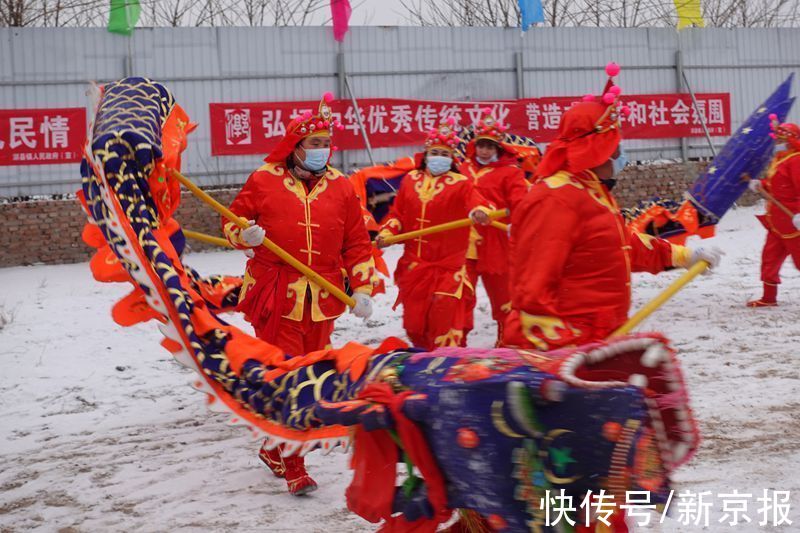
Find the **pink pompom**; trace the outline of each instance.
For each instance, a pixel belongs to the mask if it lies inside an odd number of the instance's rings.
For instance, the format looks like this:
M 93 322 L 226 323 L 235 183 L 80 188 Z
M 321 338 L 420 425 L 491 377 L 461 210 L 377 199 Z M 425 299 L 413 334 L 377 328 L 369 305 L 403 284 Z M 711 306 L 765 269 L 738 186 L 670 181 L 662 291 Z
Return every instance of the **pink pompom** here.
M 326 119 L 323 123 L 323 127 L 328 128 L 330 126 L 330 122 L 327 120 Z
M 487 107 L 485 107 L 481 109 L 481 110 L 483 114 L 487 114 L 491 113 L 491 108 Z
M 773 113 L 768 116 L 769 120 L 774 121 L 775 121 L 779 118 L 778 117 L 775 113 Z
M 323 100 L 327 103 L 330 104 L 334 99 L 334 95 L 330 92 L 325 92 L 323 96 Z
M 631 114 L 631 110 L 629 106 L 626 105 L 621 108 L 621 113 L 622 111 L 623 115 L 628 116 Z
M 613 103 L 615 101 L 616 97 L 613 93 L 609 92 L 608 92 L 603 95 L 602 101 L 606 104 L 609 105 Z
M 618 75 L 621 69 L 621 68 L 618 64 L 614 62 L 611 62 L 606 65 L 606 71 L 607 75 L 612 77 Z
M 616 85 L 614 85 L 610 87 L 608 92 L 609 92 L 617 96 L 619 96 L 620 95 L 622 91 L 620 87 Z
M 340 123 L 337 123 L 335 127 L 336 127 L 337 130 L 341 131 L 345 128 L 343 124 L 339 122 Z
M 455 125 L 455 121 L 456 122 L 454 117 L 449 117 L 446 122 L 448 125 L 453 126 Z
M 771 132 L 771 133 L 768 134 L 770 138 L 775 139 L 777 138 L 776 134 Z
M 587 94 L 582 97 L 582 101 L 587 102 L 593 101 L 595 100 L 595 96 L 591 94 Z
M 312 112 L 308 110 L 306 110 L 302 115 L 303 120 L 306 120 L 312 116 Z
M 335 152 L 340 150 L 341 149 L 337 146 L 332 146 L 331 149 L 331 151 Z

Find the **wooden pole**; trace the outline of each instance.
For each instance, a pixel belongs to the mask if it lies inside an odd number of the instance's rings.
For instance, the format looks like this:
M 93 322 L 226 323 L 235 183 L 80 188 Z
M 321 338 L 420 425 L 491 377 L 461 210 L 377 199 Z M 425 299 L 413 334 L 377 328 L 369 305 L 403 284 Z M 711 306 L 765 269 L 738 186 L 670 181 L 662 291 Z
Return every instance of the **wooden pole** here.
M 265 237 L 262 244 L 286 263 L 302 274 L 312 282 L 316 284 L 350 307 L 355 307 L 355 300 L 335 285 L 287 252 L 269 239 Z M 202 201 L 208 205 L 215 211 L 241 228 L 249 227 L 248 221 L 236 215 L 227 208 L 215 200 L 186 177 L 172 169 L 173 176 Z
M 507 233 L 509 230 L 510 225 L 499 222 L 500 221 L 493 220 L 490 224 L 491 226 L 496 228 L 502 231 Z
M 775 205 L 788 216 L 792 218 L 796 215 L 773 196 L 761 187 L 760 186 L 759 192 L 764 198 Z
M 422 236 L 460 228 L 468 226 L 472 224 L 471 218 L 465 218 L 417 230 L 386 237 L 382 241 L 387 245 L 394 244 L 400 242 L 416 238 Z M 508 209 L 501 209 L 488 212 L 489 219 L 503 218 L 509 215 Z
M 611 336 L 618 336 L 627 334 L 659 308 L 668 300 L 699 275 L 706 271 L 709 266 L 708 262 L 701 260 L 694 265 L 662 292 L 649 302 L 624 324 L 614 332 Z
M 191 239 L 222 247 L 233 248 L 233 246 L 225 239 L 219 237 L 215 237 L 204 233 L 192 231 L 190 230 L 182 229 L 184 236 Z

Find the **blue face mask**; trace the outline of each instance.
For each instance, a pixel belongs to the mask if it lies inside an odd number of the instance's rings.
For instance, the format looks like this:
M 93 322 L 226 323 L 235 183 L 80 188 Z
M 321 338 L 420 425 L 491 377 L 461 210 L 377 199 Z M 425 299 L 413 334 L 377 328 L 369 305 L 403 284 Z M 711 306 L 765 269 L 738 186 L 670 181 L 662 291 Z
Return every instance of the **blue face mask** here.
M 431 174 L 435 176 L 442 174 L 450 170 L 453 161 L 451 157 L 441 156 L 436 156 L 428 155 L 426 158 L 426 165 Z
M 613 169 L 613 175 L 615 176 L 622 172 L 629 162 L 628 158 L 626 154 L 622 148 L 620 148 L 620 154 L 616 159 L 612 159 Z
M 302 163 L 305 168 L 313 172 L 321 171 L 327 164 L 330 154 L 330 148 L 317 148 L 315 149 L 305 149 L 305 158 Z

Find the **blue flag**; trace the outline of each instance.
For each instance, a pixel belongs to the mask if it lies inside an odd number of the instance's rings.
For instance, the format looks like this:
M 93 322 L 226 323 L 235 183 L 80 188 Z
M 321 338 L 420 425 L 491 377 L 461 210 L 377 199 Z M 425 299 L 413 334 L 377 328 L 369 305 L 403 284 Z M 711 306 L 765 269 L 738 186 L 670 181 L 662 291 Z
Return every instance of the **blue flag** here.
M 544 22 L 544 14 L 541 0 L 519 0 L 519 5 L 521 16 L 521 29 L 525 32 L 532 24 Z

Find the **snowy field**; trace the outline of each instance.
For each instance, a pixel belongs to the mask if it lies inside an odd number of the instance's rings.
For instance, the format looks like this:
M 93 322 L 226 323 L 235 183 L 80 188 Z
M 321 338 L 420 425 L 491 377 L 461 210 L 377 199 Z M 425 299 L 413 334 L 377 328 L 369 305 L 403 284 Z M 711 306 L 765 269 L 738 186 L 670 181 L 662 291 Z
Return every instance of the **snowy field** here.
M 310 454 L 308 464 L 321 489 L 303 500 L 287 495 L 284 481 L 275 479 L 259 466 L 256 456 L 257 445 L 243 429 L 228 427 L 223 416 L 206 412 L 203 397 L 188 386 L 190 375 L 158 345 L 161 337 L 153 323 L 124 329 L 111 322 L 110 307 L 129 290 L 125 285 L 103 285 L 92 280 L 87 264 L 0 269 L 0 315 L 10 321 L 0 332 L 0 531 L 289 531 L 316 532 L 371 531 L 375 528 L 346 511 L 343 493 L 350 479 L 345 454 Z M 759 531 L 756 502 L 764 489 L 792 490 L 791 525 L 780 531 L 800 531 L 800 317 L 800 275 L 789 262 L 784 269 L 781 308 L 752 310 L 743 307 L 747 299 L 761 294 L 757 271 L 764 233 L 749 207 L 729 213 L 713 242 L 728 252 L 723 265 L 714 275 L 694 281 L 641 328 L 663 331 L 677 346 L 705 441 L 695 459 L 676 476 L 677 490 L 752 493 L 748 524 L 731 527 L 717 523 L 719 504 L 706 531 Z M 392 285 L 378 301 L 374 318 L 364 323 L 348 314 L 338 322 L 334 340 L 338 346 L 351 339 L 374 344 L 389 335 L 402 334 L 400 314 L 390 309 L 397 291 Z M 242 273 L 245 258 L 238 252 L 190 254 L 186 261 L 203 273 Z M 634 308 L 638 308 L 679 274 L 670 273 L 660 276 L 640 275 L 635 278 Z M 485 294 L 481 293 L 472 346 L 491 346 L 495 335 Z M 702 531 L 668 519 L 663 531 Z M 390 264 L 397 260 L 397 249 L 389 249 Z

